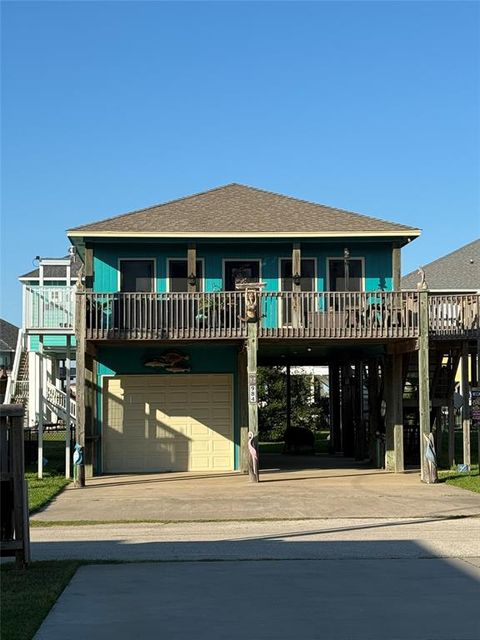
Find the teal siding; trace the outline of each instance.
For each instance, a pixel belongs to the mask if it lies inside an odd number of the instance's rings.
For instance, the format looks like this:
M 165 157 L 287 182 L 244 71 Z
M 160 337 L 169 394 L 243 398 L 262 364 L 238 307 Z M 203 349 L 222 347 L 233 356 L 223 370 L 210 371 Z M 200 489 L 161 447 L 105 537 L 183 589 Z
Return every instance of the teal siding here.
M 45 348 L 52 347 L 66 347 L 67 339 L 65 335 L 45 335 L 43 338 L 43 343 Z M 29 338 L 29 351 L 35 352 L 39 352 L 39 335 L 31 335 Z M 71 347 L 74 348 L 76 347 L 76 343 L 75 336 L 71 335 Z
M 278 242 L 273 241 L 205 242 L 197 241 L 197 257 L 205 262 L 205 291 L 221 290 L 223 286 L 223 259 L 261 259 L 262 280 L 265 284 L 265 291 L 278 291 L 280 286 L 279 277 L 279 258 L 291 256 L 292 241 Z M 392 244 L 387 242 L 365 241 L 317 241 L 306 240 L 302 242 L 302 256 L 317 258 L 317 291 L 324 291 L 327 287 L 327 258 L 332 257 L 342 258 L 345 246 L 349 248 L 351 257 L 363 257 L 365 261 L 365 287 L 367 291 L 392 289 Z M 119 258 L 154 258 L 156 267 L 156 292 L 166 292 L 167 258 L 186 258 L 187 246 L 185 242 L 158 243 L 137 241 L 126 244 L 98 243 L 94 249 L 94 290 L 100 292 L 117 292 L 119 287 L 118 264 Z
M 240 435 L 238 409 L 237 348 L 229 345 L 219 345 L 191 344 L 183 346 L 162 344 L 156 347 L 133 347 L 125 346 L 100 348 L 97 358 L 97 396 L 96 427 L 97 433 L 101 435 L 103 410 L 102 401 L 102 377 L 117 375 L 176 375 L 162 370 L 144 366 L 144 362 L 168 350 L 178 350 L 189 355 L 192 374 L 209 373 L 229 373 L 233 375 L 234 421 L 234 461 L 235 469 L 239 468 L 240 442 Z M 96 465 L 97 470 L 102 469 L 101 452 L 99 447 Z

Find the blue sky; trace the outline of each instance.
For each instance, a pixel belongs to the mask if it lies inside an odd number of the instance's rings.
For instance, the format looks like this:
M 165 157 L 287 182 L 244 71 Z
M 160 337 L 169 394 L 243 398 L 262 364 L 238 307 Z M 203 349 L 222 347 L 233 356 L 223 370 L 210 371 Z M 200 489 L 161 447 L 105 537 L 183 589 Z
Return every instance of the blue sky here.
M 479 35 L 479 5 L 475 2 L 192 2 L 3 2 L 2 142 L 1 315 L 19 323 L 21 311 L 20 289 L 15 277 L 31 268 L 34 255 L 57 256 L 67 252 L 66 228 L 234 181 L 421 227 L 425 234 L 403 251 L 404 273 L 468 242 L 480 234 Z

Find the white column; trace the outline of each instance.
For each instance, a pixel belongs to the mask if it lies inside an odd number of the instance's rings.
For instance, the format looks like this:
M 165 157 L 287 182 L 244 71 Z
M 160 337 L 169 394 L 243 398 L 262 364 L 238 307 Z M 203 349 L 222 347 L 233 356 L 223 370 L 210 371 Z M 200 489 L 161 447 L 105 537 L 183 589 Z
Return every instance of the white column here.
M 71 422 L 70 415 L 70 393 L 71 381 L 70 377 L 71 365 L 71 336 L 67 334 L 66 338 L 67 342 L 66 349 L 65 367 L 66 373 L 66 402 L 65 406 L 66 410 L 66 421 L 65 464 L 65 477 L 70 478 L 71 471 L 70 466 L 70 426 Z
M 43 478 L 43 430 L 44 408 L 44 384 L 45 380 L 44 371 L 43 342 L 43 336 L 39 335 L 39 360 L 38 383 L 38 448 L 37 471 L 38 478 Z

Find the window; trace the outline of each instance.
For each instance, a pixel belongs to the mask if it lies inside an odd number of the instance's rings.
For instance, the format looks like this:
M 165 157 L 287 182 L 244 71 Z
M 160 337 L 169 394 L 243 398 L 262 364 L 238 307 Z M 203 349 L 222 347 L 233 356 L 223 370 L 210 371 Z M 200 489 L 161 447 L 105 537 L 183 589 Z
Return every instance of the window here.
M 120 262 L 120 291 L 125 292 L 153 292 L 155 288 L 154 285 L 154 260 L 150 259 L 138 259 L 130 260 L 122 259 Z
M 301 274 L 300 291 L 315 291 L 315 259 L 311 258 L 301 258 Z M 292 291 L 292 259 L 281 259 L 281 291 Z
M 188 261 L 184 259 L 172 259 L 168 261 L 168 267 L 169 289 L 170 292 L 188 292 Z M 196 260 L 197 291 L 201 291 L 203 282 L 203 264 L 202 260 Z
M 329 291 L 363 291 L 363 260 L 358 258 L 350 258 L 347 265 L 343 258 L 328 259 L 329 287 Z

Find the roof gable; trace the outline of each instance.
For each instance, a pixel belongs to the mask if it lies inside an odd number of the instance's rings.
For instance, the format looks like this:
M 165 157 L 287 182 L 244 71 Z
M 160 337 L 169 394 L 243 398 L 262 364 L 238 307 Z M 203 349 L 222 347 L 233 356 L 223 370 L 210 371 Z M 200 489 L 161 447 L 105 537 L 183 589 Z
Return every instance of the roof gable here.
M 415 228 L 344 210 L 286 196 L 234 183 L 228 185 L 161 204 L 70 229 L 68 233 L 71 237 L 80 236 L 202 236 L 252 236 L 263 235 L 306 236 L 389 235 L 406 237 L 419 235 L 420 231 Z

